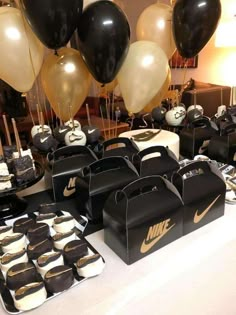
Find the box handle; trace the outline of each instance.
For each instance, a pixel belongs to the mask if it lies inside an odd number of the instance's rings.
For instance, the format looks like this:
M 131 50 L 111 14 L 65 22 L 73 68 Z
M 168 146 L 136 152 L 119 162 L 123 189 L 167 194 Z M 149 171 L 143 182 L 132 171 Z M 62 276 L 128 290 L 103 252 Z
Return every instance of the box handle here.
M 162 157 L 166 157 L 170 154 L 168 154 L 168 149 L 166 147 L 162 146 L 153 146 L 149 147 L 137 153 L 137 154 L 141 159 L 145 156 L 153 153 L 160 153 L 161 158 Z
M 125 137 L 116 137 L 118 138 L 114 138 L 104 141 L 103 143 L 103 147 L 104 151 L 110 146 L 116 144 L 123 144 L 127 147 L 131 147 L 137 150 L 137 151 L 139 150 L 135 143 L 130 139 Z
M 167 188 L 166 181 L 164 178 L 158 175 L 152 175 L 154 176 L 149 176 L 141 178 L 138 179 L 129 184 L 121 190 L 117 191 L 115 197 L 116 202 L 118 202 L 125 197 L 128 199 L 130 199 L 136 196 L 151 192 L 157 190 L 159 191 Z
M 66 157 L 78 154 L 88 154 L 86 155 L 91 156 L 96 160 L 98 159 L 92 150 L 85 146 L 76 145 L 74 146 L 67 146 L 57 149 L 53 154 L 53 158 L 55 161 L 62 157 Z
M 109 157 L 103 158 L 90 164 L 89 167 L 91 175 L 95 175 L 112 169 L 125 168 L 133 170 L 138 176 L 138 172 L 137 171 L 131 162 L 124 158 L 122 157 L 116 156 L 114 157 Z
M 228 125 L 221 129 L 221 134 L 222 136 L 232 134 L 230 133 L 235 133 L 236 131 L 236 124 L 234 123 L 229 123 Z
M 192 128 L 207 127 L 211 127 L 210 121 L 208 117 L 204 116 L 201 117 L 196 119 L 190 123 L 190 125 Z
M 183 169 L 178 170 L 177 174 L 183 176 L 188 173 L 192 171 L 202 170 L 204 173 L 208 173 L 211 169 L 211 168 L 208 162 L 206 161 L 197 161 L 189 164 L 182 168 Z

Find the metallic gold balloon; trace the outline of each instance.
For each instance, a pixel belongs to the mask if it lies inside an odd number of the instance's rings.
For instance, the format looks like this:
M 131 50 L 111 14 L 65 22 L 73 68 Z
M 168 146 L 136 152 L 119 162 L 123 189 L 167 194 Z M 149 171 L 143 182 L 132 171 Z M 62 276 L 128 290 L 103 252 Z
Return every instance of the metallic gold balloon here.
M 138 19 L 136 27 L 136 35 L 138 40 L 146 40 L 155 42 L 164 50 L 169 60 L 177 48 L 174 40 L 172 30 L 172 8 L 168 5 L 161 3 L 157 3 L 149 6 L 142 12 Z
M 159 91 L 153 99 L 147 104 L 143 110 L 145 112 L 151 112 L 153 108 L 154 108 L 161 105 L 161 101 L 164 99 L 167 92 L 169 88 L 169 86 L 171 82 L 171 71 L 169 67 L 168 74 L 165 81 Z
M 127 111 L 133 113 L 139 113 L 153 98 L 157 94 L 164 83 L 168 74 L 169 69 L 168 60 L 164 52 L 156 43 L 149 41 L 138 41 L 131 44 L 128 54 L 117 76 L 118 81 Z
M 44 53 L 44 47 L 34 34 L 28 25 L 23 19 L 22 15 L 19 9 L 5 6 L 0 8 L 0 78 L 6 82 L 16 90 L 20 92 L 26 92 L 31 89 L 42 65 Z
M 47 57 L 43 65 L 41 73 L 42 86 L 47 97 L 56 115 L 64 121 L 68 120 L 74 116 L 80 108 L 88 93 L 91 81 L 91 77 L 84 63 L 80 54 L 77 50 L 70 48 L 63 48 L 58 50 L 58 55 L 52 54 Z

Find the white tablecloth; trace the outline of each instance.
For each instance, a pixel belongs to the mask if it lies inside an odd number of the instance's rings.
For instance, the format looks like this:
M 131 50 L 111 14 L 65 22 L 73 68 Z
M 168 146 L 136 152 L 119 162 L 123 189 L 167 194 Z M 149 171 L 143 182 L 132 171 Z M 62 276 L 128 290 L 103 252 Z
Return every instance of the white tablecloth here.
M 47 314 L 68 315 L 78 314 L 83 315 L 113 315 L 117 314 L 122 315 L 156 314 L 163 315 L 236 315 L 236 285 L 235 281 L 236 275 L 236 207 L 227 205 L 225 215 L 204 227 L 170 244 L 141 260 L 129 266 L 124 263 L 103 241 L 103 231 L 97 232 L 87 237 L 88 241 L 102 254 L 106 261 L 106 267 L 101 275 L 86 281 L 51 300 L 33 311 L 27 312 L 28 315 L 43 315 Z M 0 305 L 0 314 L 5 313 Z
M 106 262 L 106 267 L 101 275 L 87 280 L 77 286 L 46 302 L 38 308 L 25 314 L 30 315 L 49 315 L 53 314 L 62 315 L 142 315 L 231 315 L 236 315 L 236 206 L 226 205 L 225 215 L 211 223 L 181 238 L 139 261 L 129 266 L 124 263 L 103 241 L 103 230 L 88 236 L 87 240 L 93 245 L 104 258 Z M 21 194 L 33 193 L 45 189 L 44 181 L 42 180 Z M 0 304 L 0 315 L 6 313 Z

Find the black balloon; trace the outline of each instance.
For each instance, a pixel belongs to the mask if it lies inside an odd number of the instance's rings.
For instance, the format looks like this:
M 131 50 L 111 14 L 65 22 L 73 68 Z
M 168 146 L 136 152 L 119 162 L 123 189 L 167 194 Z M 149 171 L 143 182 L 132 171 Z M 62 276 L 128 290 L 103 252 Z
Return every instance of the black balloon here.
M 97 81 L 103 83 L 110 83 L 116 76 L 128 52 L 130 39 L 130 29 L 129 24 L 125 15 L 121 9 L 117 5 L 110 1 L 97 1 L 87 6 L 82 15 L 79 21 L 78 27 L 79 49 L 84 60 L 90 72 Z
M 173 21 L 172 25 L 174 38 L 177 49 L 181 56 L 185 58 L 191 58 L 195 56 L 199 53 L 209 40 L 215 31 L 219 20 L 221 15 L 221 4 L 219 0 L 177 0 L 173 10 Z
M 44 45 L 51 49 L 57 49 L 66 45 L 70 39 L 77 26 L 80 17 L 82 13 L 83 5 L 83 0 L 22 0 L 22 7 L 25 15 L 28 21 L 34 32 Z

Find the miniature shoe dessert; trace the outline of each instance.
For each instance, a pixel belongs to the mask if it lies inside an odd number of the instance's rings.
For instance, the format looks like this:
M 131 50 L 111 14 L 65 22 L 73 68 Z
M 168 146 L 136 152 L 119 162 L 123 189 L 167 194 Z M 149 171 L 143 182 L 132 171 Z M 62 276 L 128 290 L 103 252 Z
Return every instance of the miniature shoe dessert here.
M 57 217 L 55 213 L 48 213 L 44 214 L 39 214 L 36 218 L 36 222 L 39 223 L 44 223 L 50 226 L 52 226 L 54 222 L 54 219 Z
M 1 242 L 2 250 L 4 253 L 9 252 L 13 252 L 26 248 L 26 238 L 24 234 L 20 233 L 12 233 L 14 234 L 5 237 Z
M 47 252 L 43 254 L 37 259 L 37 263 L 36 266 L 39 273 L 44 277 L 47 271 L 51 270 L 50 269 L 59 265 L 63 265 L 64 263 L 62 254 L 60 252 L 56 252 L 52 251 L 51 252 Z
M 46 238 L 46 239 L 34 242 L 29 243 L 27 247 L 27 251 L 29 259 L 35 260 L 43 254 L 43 253 L 51 251 L 53 248 L 53 244 L 52 240 Z
M 69 242 L 75 240 L 76 235 L 75 235 L 74 231 L 70 230 L 69 232 L 61 233 L 57 233 L 52 237 L 53 239 L 54 247 L 59 250 L 63 250 L 64 246 Z
M 26 252 L 24 249 L 16 252 L 10 253 L 9 252 L 4 254 L 0 259 L 0 266 L 3 271 L 6 272 L 8 271 L 8 269 L 15 265 L 19 263 L 24 263 L 28 262 L 28 257 Z
M 66 263 L 68 264 L 72 264 L 77 262 L 78 260 L 79 259 L 87 255 L 88 255 L 88 251 L 87 242 L 84 240 L 74 240 L 72 241 L 71 241 L 64 246 L 63 255 Z
M 35 223 L 32 227 L 28 229 L 27 236 L 29 240 L 30 244 L 32 242 L 38 242 L 45 239 L 46 237 L 47 239 L 50 235 L 49 225 L 45 223 Z
M 47 292 L 45 288 L 45 286 L 43 282 L 34 282 L 25 285 L 16 290 L 14 298 L 14 304 L 16 308 L 20 311 L 27 311 L 35 308 L 43 304 L 46 300 L 47 296 Z
M 39 277 L 39 276 L 35 267 L 32 263 L 28 262 L 26 263 L 19 263 L 13 266 L 7 271 L 6 280 L 7 287 L 11 290 L 16 290 L 25 285 L 32 282 L 37 282 Z
M 32 218 L 28 218 L 29 217 L 25 218 L 21 218 L 16 220 L 13 225 L 13 229 L 14 233 L 18 233 L 27 234 L 28 229 L 34 225 L 35 223 L 35 222 Z
M 98 254 L 96 254 L 94 255 L 85 257 L 78 260 L 76 264 L 77 270 L 79 275 L 83 277 L 92 277 L 98 275 L 103 271 L 105 264 L 103 261 L 102 257 Z
M 0 241 L 2 240 L 7 236 L 9 236 L 13 234 L 13 230 L 11 226 L 0 226 Z
M 60 265 L 62 266 L 57 266 L 49 270 L 45 275 L 44 281 L 47 290 L 52 293 L 58 293 L 66 290 L 71 287 L 74 281 L 74 278 L 72 268 L 69 268 L 71 267 L 64 265 Z
M 53 227 L 56 232 L 63 233 L 67 232 L 73 229 L 75 225 L 75 222 L 73 217 L 69 215 L 64 215 L 59 217 L 58 217 L 55 219 L 54 220 Z

